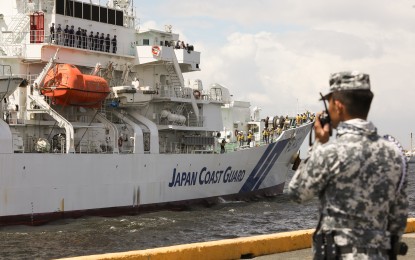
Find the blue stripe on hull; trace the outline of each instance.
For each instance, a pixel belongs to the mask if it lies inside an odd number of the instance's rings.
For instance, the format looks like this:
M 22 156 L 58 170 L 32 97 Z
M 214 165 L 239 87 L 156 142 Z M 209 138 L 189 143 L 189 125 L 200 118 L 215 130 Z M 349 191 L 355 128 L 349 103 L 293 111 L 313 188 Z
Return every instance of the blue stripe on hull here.
M 275 143 L 269 144 L 263 155 L 261 157 L 257 164 L 252 171 L 247 180 L 240 190 L 239 193 L 255 191 L 259 188 L 265 178 L 268 174 L 286 146 L 289 140 L 290 139 L 286 139 Z

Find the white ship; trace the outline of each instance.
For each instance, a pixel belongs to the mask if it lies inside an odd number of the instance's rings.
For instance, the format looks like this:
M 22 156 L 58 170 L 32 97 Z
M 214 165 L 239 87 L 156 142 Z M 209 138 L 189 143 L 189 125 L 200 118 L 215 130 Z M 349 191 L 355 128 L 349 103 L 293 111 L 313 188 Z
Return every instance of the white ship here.
M 108 216 L 130 214 L 222 198 L 248 198 L 255 195 L 274 195 L 282 192 L 288 171 L 297 156 L 300 146 L 311 128 L 311 122 L 297 124 L 292 120 L 285 120 L 284 131 L 269 142 L 262 142 L 261 133 L 267 122 L 269 128 L 281 123 L 276 116 L 266 122 L 260 120 L 258 110 L 251 112 L 249 102 L 233 101 L 227 88 L 215 83 L 205 90 L 200 80 L 185 81 L 182 74 L 200 70 L 200 53 L 191 45 L 181 45 L 180 38 L 169 25 L 163 30 L 137 30 L 131 0 L 110 1 L 101 6 L 90 1 L 54 0 L 11 0 L 2 2 L 0 14 L 0 98 L 0 225 L 15 224 L 39 224 L 55 219 L 88 215 Z M 252 143 L 240 145 L 235 135 L 242 131 L 246 134 L 250 129 L 253 133 Z M 225 152 L 221 154 L 220 141 L 226 139 Z

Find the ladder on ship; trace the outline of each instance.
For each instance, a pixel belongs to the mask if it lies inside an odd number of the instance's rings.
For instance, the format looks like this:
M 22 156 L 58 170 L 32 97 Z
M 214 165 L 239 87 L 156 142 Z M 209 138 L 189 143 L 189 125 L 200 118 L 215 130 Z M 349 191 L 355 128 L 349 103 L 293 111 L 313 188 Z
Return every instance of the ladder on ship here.
M 172 61 L 168 61 L 165 63 L 166 69 L 169 75 L 171 83 L 171 85 L 175 91 L 176 95 L 176 97 L 181 97 L 181 96 L 177 94 L 182 94 L 183 89 L 184 85 L 184 79 L 178 62 L 177 57 L 174 50 L 172 52 L 173 56 Z
M 174 62 L 167 62 L 166 65 L 166 69 L 169 74 L 171 85 L 174 89 L 176 94 L 177 97 L 179 92 L 182 90 L 184 83 L 183 76 L 179 77 L 174 65 Z
M 166 63 L 166 69 L 169 74 L 170 78 L 172 82 L 172 86 L 175 91 L 176 97 L 181 97 L 182 94 L 183 96 L 184 84 L 184 79 L 177 58 L 175 51 L 173 49 L 173 57 L 172 61 Z M 197 121 L 199 121 L 199 109 L 196 103 L 195 97 L 194 97 L 193 93 L 190 93 L 190 96 L 193 110 L 196 117 Z M 176 113 L 180 114 L 183 109 L 181 107 L 181 111 Z M 179 93 L 180 95 L 177 94 Z
M 7 31 L 2 31 L 3 37 L 0 38 L 0 52 L 3 56 L 8 54 L 8 48 L 15 44 L 20 43 L 29 32 L 29 23 L 30 19 L 28 13 L 29 10 L 26 4 L 23 6 L 23 12 L 19 12 L 11 17 L 11 20 L 7 27 Z

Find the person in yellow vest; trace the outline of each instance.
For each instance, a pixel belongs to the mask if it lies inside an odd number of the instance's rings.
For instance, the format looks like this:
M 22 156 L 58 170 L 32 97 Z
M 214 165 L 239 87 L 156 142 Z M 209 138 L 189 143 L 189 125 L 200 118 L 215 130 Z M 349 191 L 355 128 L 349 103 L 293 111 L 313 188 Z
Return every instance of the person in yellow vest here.
M 288 116 L 287 114 L 285 118 L 283 130 L 291 128 L 290 127 L 290 118 L 289 120 Z
M 263 133 L 263 142 L 267 144 L 269 143 L 269 136 L 268 129 L 266 128 L 264 128 Z
M 282 132 L 282 128 L 279 126 L 278 125 L 276 132 L 278 138 L 280 136 Z
M 273 143 L 274 136 L 275 130 L 274 132 L 274 128 L 271 128 L 269 132 L 269 135 L 270 143 Z
M 315 118 L 315 113 L 314 113 L 310 115 L 310 121 L 313 122 Z
M 225 153 L 225 148 L 226 142 L 225 138 L 223 138 L 221 144 L 220 143 L 221 149 L 220 153 L 222 154 Z
M 253 138 L 252 132 L 250 129 L 247 136 L 247 145 L 250 146 L 250 142 L 252 141 L 252 136 Z
M 238 139 L 240 147 L 241 146 L 243 146 L 244 142 L 244 137 L 242 131 L 240 131 L 238 135 Z
M 303 113 L 302 118 L 302 123 L 306 123 L 307 119 L 307 117 L 305 113 Z
M 301 124 L 302 119 L 303 121 L 303 116 L 299 114 L 297 114 L 297 126 L 300 126 Z
M 268 128 L 266 130 L 266 143 L 269 144 L 270 132 Z

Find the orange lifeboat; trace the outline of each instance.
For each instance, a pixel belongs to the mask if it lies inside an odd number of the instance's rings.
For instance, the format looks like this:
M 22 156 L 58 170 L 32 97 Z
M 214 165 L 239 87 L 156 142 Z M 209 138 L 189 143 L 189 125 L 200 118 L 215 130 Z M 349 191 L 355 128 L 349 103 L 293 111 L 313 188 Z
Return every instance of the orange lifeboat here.
M 58 64 L 49 70 L 44 80 L 44 84 L 42 90 L 42 94 L 51 98 L 54 103 L 64 106 L 75 106 L 92 107 L 97 108 L 101 106 L 101 102 L 105 99 L 110 92 L 110 89 L 106 80 L 98 76 L 82 74 L 76 66 L 69 64 Z

